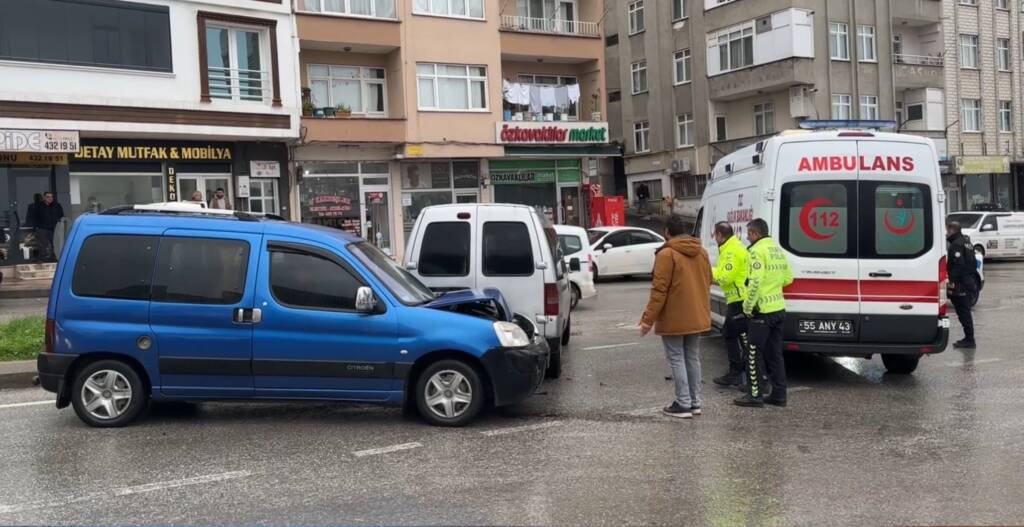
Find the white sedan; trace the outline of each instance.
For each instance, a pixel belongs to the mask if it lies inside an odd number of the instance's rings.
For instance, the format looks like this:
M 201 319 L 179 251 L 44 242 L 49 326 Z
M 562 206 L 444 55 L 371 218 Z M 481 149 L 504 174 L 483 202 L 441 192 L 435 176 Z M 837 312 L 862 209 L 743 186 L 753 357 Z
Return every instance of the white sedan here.
M 601 227 L 588 230 L 589 240 L 597 258 L 597 277 L 625 276 L 639 274 L 650 274 L 653 269 L 656 251 L 666 242 L 662 236 L 650 230 L 636 227 Z

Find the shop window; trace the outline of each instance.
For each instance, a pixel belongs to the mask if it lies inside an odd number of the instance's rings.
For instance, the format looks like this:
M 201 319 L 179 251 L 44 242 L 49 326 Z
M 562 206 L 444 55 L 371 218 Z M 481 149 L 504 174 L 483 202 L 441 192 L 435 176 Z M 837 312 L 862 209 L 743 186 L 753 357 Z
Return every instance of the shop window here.
M 167 72 L 172 71 L 169 7 L 128 2 L 97 2 L 81 0 L 3 0 L 3 14 L 0 18 L 0 59 L 7 60 Z
M 277 179 L 250 179 L 250 196 L 248 199 L 248 212 L 270 214 L 279 214 L 279 205 L 277 191 Z
M 159 239 L 157 237 L 122 235 L 98 235 L 87 238 L 77 256 L 72 284 L 72 292 L 77 296 L 138 300 L 148 300 L 150 296 L 150 287 Z M 117 266 L 111 266 L 110 256 L 117 254 Z
M 289 307 L 309 309 L 355 311 L 355 301 L 358 288 L 364 284 L 347 269 L 325 258 L 304 252 L 275 250 L 270 253 L 270 281 L 271 291 L 276 301 Z
M 175 237 L 163 237 L 161 242 L 153 284 L 152 300 L 156 302 L 230 305 L 238 303 L 244 295 L 250 245 L 243 241 L 226 239 Z
M 519 222 L 486 222 L 483 227 L 482 254 L 483 275 L 488 276 L 529 276 L 533 274 L 535 265 L 532 248 L 532 241 L 526 224 Z
M 465 276 L 469 275 L 470 233 L 470 225 L 465 222 L 436 222 L 428 225 L 424 234 L 419 257 L 418 269 L 421 276 L 448 276 L 452 277 Z
M 72 173 L 70 177 L 70 188 L 71 202 L 70 213 L 72 221 L 85 212 L 99 212 L 118 205 L 130 205 L 160 202 L 164 201 L 163 176 L 158 174 L 124 174 L 116 173 L 91 175 Z
M 445 161 L 402 164 L 401 172 L 403 193 L 402 199 L 404 228 L 406 233 L 410 232 L 415 221 L 422 209 L 429 206 L 462 202 L 474 202 L 478 201 L 479 175 L 480 168 L 479 161 Z
M 385 72 L 383 68 L 310 64 L 307 70 L 313 104 L 318 108 L 326 107 L 331 108 L 346 106 L 355 114 L 378 116 L 386 116 L 386 85 Z

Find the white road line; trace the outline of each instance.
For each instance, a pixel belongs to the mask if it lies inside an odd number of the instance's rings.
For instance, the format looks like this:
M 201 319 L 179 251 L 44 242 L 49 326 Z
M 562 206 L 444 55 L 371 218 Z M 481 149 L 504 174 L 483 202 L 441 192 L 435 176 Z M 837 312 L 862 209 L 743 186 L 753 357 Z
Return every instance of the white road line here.
M 0 409 L 25 407 L 41 405 L 48 404 L 55 405 L 55 400 L 46 400 L 44 401 L 35 401 L 16 403 L 6 404 L 0 405 Z
M 622 347 L 627 347 L 634 346 L 640 343 L 636 342 L 628 342 L 630 343 L 613 344 L 609 345 L 605 345 L 586 347 L 582 348 L 583 351 L 610 349 Z
M 420 442 L 411 442 L 407 443 L 394 445 L 378 448 L 351 452 L 354 457 L 363 457 L 373 455 L 377 455 L 419 448 L 423 446 Z
M 660 413 L 664 406 L 659 406 L 657 407 L 653 407 L 634 410 L 625 412 L 621 412 L 621 415 L 624 415 L 636 417 L 645 416 L 651 414 Z
M 807 386 L 797 386 L 795 387 L 790 388 L 786 391 L 789 393 L 803 391 L 808 391 L 812 389 L 811 387 Z
M 949 367 L 959 367 L 973 365 L 984 364 L 998 362 L 1004 360 L 1000 358 L 985 358 L 971 361 L 953 362 L 948 362 L 945 364 Z
M 509 434 L 550 428 L 564 424 L 562 421 L 550 421 L 543 423 L 514 427 L 502 428 L 480 432 L 482 435 L 490 437 Z
M 20 512 L 44 508 L 59 507 L 79 502 L 108 498 L 119 497 L 173 488 L 210 483 L 247 477 L 253 474 L 249 471 L 234 471 L 229 472 L 133 486 L 117 488 L 110 491 L 75 495 L 62 498 L 29 502 L 13 505 L 0 505 L 0 514 Z

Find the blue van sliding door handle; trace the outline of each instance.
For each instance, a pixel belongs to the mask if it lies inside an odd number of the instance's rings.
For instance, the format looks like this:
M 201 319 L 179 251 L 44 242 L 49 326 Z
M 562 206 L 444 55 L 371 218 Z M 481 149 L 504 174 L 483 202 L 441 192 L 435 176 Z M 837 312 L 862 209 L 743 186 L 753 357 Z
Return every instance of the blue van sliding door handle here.
M 236 324 L 257 324 L 261 322 L 262 318 L 262 310 L 258 308 L 245 309 L 247 308 L 239 308 L 234 311 L 233 320 Z

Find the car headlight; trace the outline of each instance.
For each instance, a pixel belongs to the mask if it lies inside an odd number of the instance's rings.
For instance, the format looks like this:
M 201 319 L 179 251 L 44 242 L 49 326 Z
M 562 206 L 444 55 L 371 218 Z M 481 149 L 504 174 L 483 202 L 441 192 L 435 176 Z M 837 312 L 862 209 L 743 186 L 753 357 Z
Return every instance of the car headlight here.
M 529 339 L 523 329 L 514 323 L 508 322 L 500 321 L 493 324 L 495 332 L 501 346 L 506 347 L 524 347 L 530 344 Z

